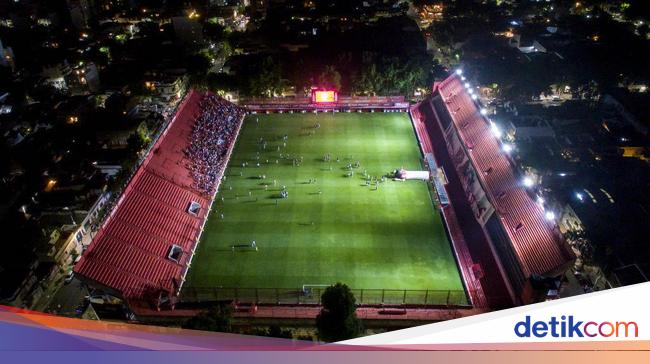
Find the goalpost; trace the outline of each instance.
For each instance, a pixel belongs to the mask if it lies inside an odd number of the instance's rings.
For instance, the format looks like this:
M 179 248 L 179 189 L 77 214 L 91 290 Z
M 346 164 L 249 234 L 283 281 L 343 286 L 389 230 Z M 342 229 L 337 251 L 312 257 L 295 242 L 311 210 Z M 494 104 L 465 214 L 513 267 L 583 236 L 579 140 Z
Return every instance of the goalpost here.
M 254 239 L 251 243 L 247 244 L 239 244 L 231 245 L 231 249 L 234 253 L 237 250 L 251 250 L 258 251 L 258 247 L 255 240 Z

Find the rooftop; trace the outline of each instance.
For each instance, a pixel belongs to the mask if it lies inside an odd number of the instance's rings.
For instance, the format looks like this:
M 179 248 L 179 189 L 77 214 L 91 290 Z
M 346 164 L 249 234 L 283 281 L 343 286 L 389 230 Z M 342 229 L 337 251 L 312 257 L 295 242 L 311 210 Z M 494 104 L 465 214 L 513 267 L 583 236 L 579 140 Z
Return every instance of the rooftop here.
M 183 151 L 187 145 L 201 95 L 193 91 L 187 97 L 174 119 L 152 149 L 151 153 L 139 168 L 91 245 L 74 269 L 79 275 L 102 286 L 112 289 L 125 298 L 145 298 L 149 295 L 162 292 L 173 293 L 179 286 L 190 259 L 194 245 L 201 230 L 202 222 L 209 203 L 208 197 L 191 188 L 191 178 L 188 172 Z M 187 210 L 191 202 L 198 202 L 203 208 L 196 214 L 190 214 Z M 182 251 L 176 260 L 169 259 L 169 253 L 173 247 Z
M 543 207 L 534 201 L 521 184 L 508 157 L 502 150 L 501 142 L 493 135 L 489 120 L 482 116 L 476 104 L 466 90 L 459 76 L 454 75 L 438 84 L 438 90 L 447 108 L 472 162 L 478 173 L 479 179 L 498 215 L 512 243 L 518 259 L 526 276 L 537 274 L 543 275 L 557 273 L 564 269 L 575 257 L 556 229 L 555 222 L 546 220 Z

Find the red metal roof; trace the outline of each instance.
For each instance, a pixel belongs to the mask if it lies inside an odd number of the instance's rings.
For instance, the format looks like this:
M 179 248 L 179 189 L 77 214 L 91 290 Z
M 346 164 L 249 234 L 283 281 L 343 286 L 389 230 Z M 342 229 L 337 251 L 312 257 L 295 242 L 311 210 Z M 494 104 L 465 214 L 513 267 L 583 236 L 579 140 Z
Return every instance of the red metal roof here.
M 210 202 L 210 198 L 192 188 L 192 178 L 187 168 L 184 150 L 187 146 L 202 95 L 192 91 L 183 102 L 174 118 L 153 147 L 146 159 L 139 168 L 90 246 L 75 267 L 75 272 L 82 277 L 118 292 L 125 298 L 141 297 L 161 290 L 172 292 L 178 288 L 201 230 Z M 173 244 L 179 246 L 183 252 L 180 261 L 176 262 L 167 258 Z M 202 206 L 197 216 L 187 213 L 190 202 L 197 202 Z
M 489 121 L 481 115 L 477 106 L 465 88 L 459 76 L 453 75 L 436 86 L 441 96 L 460 136 L 468 150 L 468 154 L 491 201 L 512 243 L 525 275 L 559 273 L 574 259 L 574 255 L 557 230 L 554 222 L 547 220 L 544 215 L 543 207 L 534 201 L 521 185 L 508 158 L 503 152 L 499 141 L 492 133 Z

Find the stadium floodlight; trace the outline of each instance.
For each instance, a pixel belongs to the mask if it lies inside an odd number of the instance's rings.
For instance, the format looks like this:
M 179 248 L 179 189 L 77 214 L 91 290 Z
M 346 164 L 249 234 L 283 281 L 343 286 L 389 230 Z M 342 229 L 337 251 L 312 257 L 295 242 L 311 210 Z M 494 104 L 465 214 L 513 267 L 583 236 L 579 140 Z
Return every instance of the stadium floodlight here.
M 501 138 L 502 134 L 502 132 L 498 126 L 494 123 L 490 123 L 490 126 L 492 134 L 497 138 Z
M 584 195 L 582 193 L 578 192 L 579 193 L 575 193 L 577 194 L 575 195 L 578 200 L 583 201 L 584 199 Z
M 504 145 L 503 143 L 502 150 L 506 153 L 510 153 L 514 149 L 513 145 L 509 143 L 505 143 Z
M 488 112 L 486 108 L 481 108 L 480 111 L 481 115 L 485 116 L 485 114 L 486 116 Z
M 532 187 L 534 184 L 534 182 L 532 178 L 527 176 L 523 178 L 522 183 L 525 187 Z
M 462 75 L 463 72 L 462 69 L 458 68 L 460 69 L 458 69 L 454 72 L 458 75 Z
M 555 216 L 554 212 L 550 211 L 546 211 L 545 214 L 545 218 L 550 221 L 551 221 L 555 220 Z

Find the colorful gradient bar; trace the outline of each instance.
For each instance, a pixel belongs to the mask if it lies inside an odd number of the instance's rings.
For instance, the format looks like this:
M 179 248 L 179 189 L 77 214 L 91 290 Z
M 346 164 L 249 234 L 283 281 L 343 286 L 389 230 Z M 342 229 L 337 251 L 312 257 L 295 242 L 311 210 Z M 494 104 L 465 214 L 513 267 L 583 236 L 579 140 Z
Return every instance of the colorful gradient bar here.
M 650 341 L 475 344 L 445 344 L 358 346 L 338 344 L 322 344 L 293 340 L 197 331 L 173 328 L 66 318 L 35 312 L 0 306 L 0 363 L 29 363 L 33 362 L 68 363 L 88 360 L 94 364 L 107 362 L 123 364 L 154 360 L 158 363 L 212 363 L 230 360 L 234 363 L 282 363 L 297 362 L 330 364 L 348 362 L 355 362 L 360 364 L 460 362 L 516 363 L 582 362 L 597 363 L 606 361 L 613 362 L 649 362 Z
M 267 351 L 306 350 L 310 351 L 399 350 L 563 350 L 650 350 L 650 341 L 644 340 L 632 341 L 564 342 L 540 343 L 489 343 L 455 344 L 424 344 L 365 346 L 334 344 L 322 344 L 304 341 L 201 331 L 113 322 L 95 321 L 67 318 L 4 306 L 0 307 L 0 351 L 21 350 L 134 350 L 179 351 L 246 350 Z

